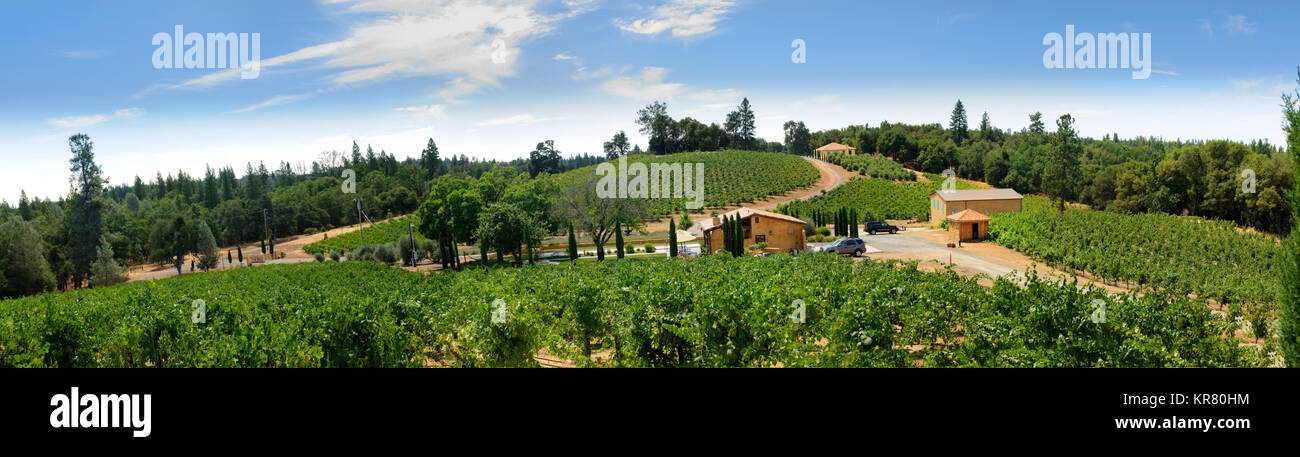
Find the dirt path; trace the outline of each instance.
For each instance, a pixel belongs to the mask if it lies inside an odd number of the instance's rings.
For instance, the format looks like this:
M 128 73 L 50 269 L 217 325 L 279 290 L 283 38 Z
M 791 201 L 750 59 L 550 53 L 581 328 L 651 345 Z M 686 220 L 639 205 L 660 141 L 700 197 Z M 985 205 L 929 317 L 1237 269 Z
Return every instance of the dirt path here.
M 955 271 L 966 276 L 983 274 L 993 278 L 1009 275 L 1019 275 L 1034 269 L 1041 276 L 1057 279 L 1079 279 L 1080 283 L 1094 286 L 1112 293 L 1127 292 L 1126 288 L 1113 286 L 1061 271 L 1040 263 L 1014 250 L 990 242 L 964 243 L 959 248 L 947 248 L 950 233 L 944 230 L 923 228 L 911 228 L 896 235 L 880 235 L 863 237 L 867 244 L 881 251 L 867 257 L 879 260 L 918 260 L 923 262 L 925 267 L 936 269 L 951 262 Z
M 314 261 L 314 255 L 303 250 L 307 245 L 324 240 L 326 235 L 334 237 L 357 230 L 354 224 L 311 235 L 299 235 L 277 238 L 275 247 L 276 255 L 274 259 L 262 253 L 260 244 L 256 243 L 246 244 L 241 247 L 245 264 L 232 265 L 226 261 L 228 252 L 233 259 L 239 259 L 235 246 L 218 247 L 219 261 L 216 270 L 225 270 L 243 266 L 253 266 L 265 264 L 281 264 Z M 128 273 L 128 282 L 160 279 L 177 276 L 175 266 L 149 264 L 141 266 L 133 266 Z M 197 272 L 189 265 L 194 259 L 192 255 L 185 260 L 182 269 L 185 274 Z M 279 258 L 280 253 L 284 254 L 284 258 Z
M 820 173 L 819 179 L 812 185 L 792 190 L 783 194 L 775 195 L 745 203 L 739 206 L 728 206 L 724 208 L 707 208 L 711 211 L 717 211 L 721 213 L 741 208 L 750 208 L 770 211 L 782 204 L 795 201 L 808 199 L 835 188 L 843 184 L 853 177 L 863 176 L 858 173 L 849 171 L 839 166 L 821 160 L 808 157 L 802 157 L 816 167 Z M 646 224 L 644 230 L 651 232 L 666 232 L 668 228 L 668 217 L 658 221 Z M 699 227 L 700 222 L 706 221 L 711 218 L 707 212 L 702 214 L 691 214 L 691 219 L 696 223 L 691 232 L 696 235 L 694 227 Z M 669 216 L 675 219 L 680 219 L 680 212 Z

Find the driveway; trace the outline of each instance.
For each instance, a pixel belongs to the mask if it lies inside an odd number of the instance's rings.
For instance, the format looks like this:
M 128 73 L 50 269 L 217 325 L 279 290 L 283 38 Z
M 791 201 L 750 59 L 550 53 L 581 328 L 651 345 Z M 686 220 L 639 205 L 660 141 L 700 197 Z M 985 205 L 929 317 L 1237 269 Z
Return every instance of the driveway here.
M 870 235 L 862 236 L 862 240 L 867 242 L 867 257 L 877 260 L 903 260 L 936 261 L 946 266 L 952 260 L 953 267 L 962 273 L 973 274 L 988 274 L 992 279 L 1024 270 L 1021 263 L 991 256 L 982 256 L 981 252 L 988 249 L 975 249 L 975 245 L 967 244 L 967 248 L 950 248 L 945 244 L 931 239 L 934 231 L 926 229 L 911 229 L 899 232 L 895 235 Z M 830 243 L 809 243 L 809 248 L 819 248 Z M 978 248 L 1002 248 L 981 246 Z

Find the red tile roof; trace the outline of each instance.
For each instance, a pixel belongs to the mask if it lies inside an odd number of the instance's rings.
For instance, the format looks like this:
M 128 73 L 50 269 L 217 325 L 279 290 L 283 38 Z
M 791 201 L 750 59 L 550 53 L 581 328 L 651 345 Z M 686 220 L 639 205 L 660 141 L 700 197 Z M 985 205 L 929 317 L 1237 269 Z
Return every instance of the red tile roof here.
M 987 216 L 974 210 L 968 209 L 947 216 L 947 219 L 952 222 L 981 222 L 990 221 L 991 219 Z
M 733 217 L 739 215 L 741 219 L 748 219 L 753 216 L 758 216 L 795 223 L 802 225 L 806 222 L 796 217 L 772 212 L 747 208 L 742 208 L 718 216 Z M 704 233 L 721 227 L 721 223 L 717 225 L 707 225 L 701 229 Z M 705 223 L 712 224 L 712 218 Z
M 816 149 L 816 151 L 822 152 L 839 151 L 856 151 L 856 148 L 844 145 L 836 142 L 832 142 L 822 147 Z

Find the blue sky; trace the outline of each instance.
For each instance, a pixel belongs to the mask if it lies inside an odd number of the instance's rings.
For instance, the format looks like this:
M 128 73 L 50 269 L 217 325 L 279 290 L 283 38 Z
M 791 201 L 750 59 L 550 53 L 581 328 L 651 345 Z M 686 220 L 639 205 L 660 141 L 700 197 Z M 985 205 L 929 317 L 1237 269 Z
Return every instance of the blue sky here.
M 967 2 L 766 1 L 758 0 L 548 1 L 280 0 L 208 2 L 4 2 L 0 9 L 0 44 L 10 64 L 0 77 L 1 198 L 15 203 L 21 188 L 33 196 L 54 197 L 67 192 L 67 136 L 80 131 L 90 135 L 105 173 L 116 184 L 181 170 L 201 176 L 204 166 L 233 166 L 242 174 L 245 162 L 310 162 L 323 150 L 348 150 L 353 140 L 403 157 L 416 155 L 430 136 L 444 153 L 508 159 L 526 154 L 537 142 L 552 138 L 564 154 L 599 153 L 602 142 L 621 129 L 645 147 L 632 118 L 650 100 L 667 100 L 671 115 L 718 123 L 745 96 L 754 104 L 760 135 L 779 142 L 785 120 L 804 120 L 813 130 L 888 121 L 945 123 L 954 100 L 963 99 L 974 125 L 985 110 L 998 127 L 1020 129 L 1034 110 L 1052 118 L 1072 112 L 1081 134 L 1248 140 L 1262 137 L 1281 144 L 1279 94 L 1296 88 L 1300 7 L 1285 2 L 1003 2 L 989 6 Z M 1089 33 L 1151 32 L 1153 72 L 1147 80 L 1133 79 L 1126 69 L 1044 69 L 1044 34 L 1064 33 L 1067 23 Z M 180 25 L 189 33 L 259 33 L 262 68 L 257 79 L 240 79 L 237 69 L 155 69 L 153 37 Z M 806 42 L 807 63 L 793 64 L 791 42 Z

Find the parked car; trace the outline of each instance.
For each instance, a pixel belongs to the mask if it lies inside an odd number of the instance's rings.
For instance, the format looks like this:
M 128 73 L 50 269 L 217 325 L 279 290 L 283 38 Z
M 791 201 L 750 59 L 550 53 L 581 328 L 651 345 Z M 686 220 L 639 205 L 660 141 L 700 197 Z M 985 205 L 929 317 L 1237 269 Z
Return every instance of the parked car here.
M 869 221 L 864 224 L 865 231 L 871 235 L 874 235 L 880 232 L 895 234 L 899 231 L 899 227 L 887 223 L 883 221 Z
M 861 238 L 842 238 L 822 248 L 822 252 L 829 252 L 839 254 L 848 254 L 855 257 L 861 256 L 865 251 L 866 244 Z

